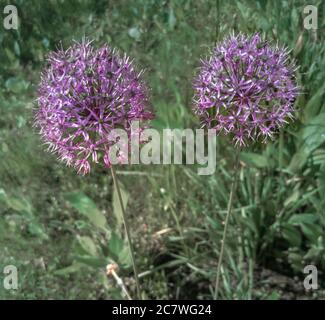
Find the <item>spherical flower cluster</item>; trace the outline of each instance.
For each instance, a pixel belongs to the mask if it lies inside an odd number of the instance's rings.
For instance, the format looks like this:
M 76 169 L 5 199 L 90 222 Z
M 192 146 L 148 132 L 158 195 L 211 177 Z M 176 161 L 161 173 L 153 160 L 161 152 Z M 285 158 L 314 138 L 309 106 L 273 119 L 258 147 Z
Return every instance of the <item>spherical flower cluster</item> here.
M 298 90 L 295 79 L 295 65 L 289 62 L 288 51 L 284 48 L 271 45 L 258 34 L 249 37 L 242 35 L 230 36 L 214 48 L 211 56 L 202 62 L 198 75 L 194 83 L 195 92 L 194 101 L 194 111 L 200 118 L 204 127 L 214 129 L 225 134 L 230 134 L 236 145 L 243 146 L 247 145 L 250 140 L 259 140 L 265 142 L 268 138 L 272 138 L 273 134 L 291 118 L 293 118 L 293 106 Z
M 39 129 L 44 141 L 49 146 L 49 150 L 54 152 L 68 165 L 72 165 L 82 174 L 90 173 L 91 163 L 102 163 L 109 168 L 110 164 L 109 150 L 113 142 L 109 137 L 109 133 L 114 129 L 125 129 L 129 134 L 132 121 L 140 121 L 141 127 L 145 122 L 153 117 L 148 101 L 147 89 L 141 78 L 141 73 L 136 72 L 132 62 L 126 55 L 121 56 L 109 47 L 105 46 L 99 49 L 94 49 L 89 41 L 84 41 L 80 43 L 76 43 L 66 51 L 62 49 L 50 54 L 48 58 L 48 66 L 42 75 L 38 93 L 38 106 L 35 117 L 35 124 Z

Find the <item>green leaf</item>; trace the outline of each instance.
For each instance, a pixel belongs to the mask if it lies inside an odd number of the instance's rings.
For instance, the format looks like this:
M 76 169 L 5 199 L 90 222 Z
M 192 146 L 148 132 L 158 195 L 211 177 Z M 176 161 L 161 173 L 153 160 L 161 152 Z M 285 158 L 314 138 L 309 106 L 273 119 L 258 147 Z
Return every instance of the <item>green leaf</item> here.
M 53 272 L 56 276 L 57 275 L 63 276 L 68 275 L 72 273 L 79 272 L 82 266 L 82 264 L 77 262 L 65 268 L 60 269 Z
M 301 170 L 307 161 L 308 160 L 308 156 L 303 149 L 297 151 L 292 158 L 288 168 L 289 171 L 293 172 L 297 172 Z
M 259 168 L 263 168 L 268 167 L 268 160 L 265 156 L 254 153 L 246 152 L 242 152 L 240 155 L 240 159 L 248 165 L 251 166 Z
M 124 242 L 123 241 L 116 233 L 112 233 L 109 242 L 109 252 L 115 256 L 116 257 L 118 257 L 119 253 L 123 250 L 124 246 Z
M 175 28 L 177 20 L 176 19 L 173 8 L 171 7 L 170 6 L 168 20 L 169 27 L 172 31 Z
M 319 189 L 319 193 L 321 197 L 323 200 L 324 202 L 325 196 L 325 166 L 323 166 L 320 170 L 318 176 Z M 1 192 L 0 194 L 0 200 L 1 198 Z
M 20 93 L 24 91 L 29 87 L 29 83 L 24 80 L 23 80 L 13 77 L 6 80 L 5 85 L 6 89 L 14 93 Z
M 302 136 L 302 147 L 307 156 L 308 155 L 317 148 L 323 143 L 325 142 L 325 113 L 322 113 L 310 120 L 303 129 L 301 134 Z
M 299 247 L 302 241 L 300 232 L 293 226 L 288 224 L 282 225 L 281 232 L 283 236 L 292 246 Z
M 4 203 L 10 208 L 18 212 L 23 211 L 31 212 L 32 210 L 32 208 L 30 204 L 25 198 L 21 197 L 20 198 L 14 197 L 9 197 L 6 193 L 4 189 L 0 189 L 0 201 Z
M 86 236 L 77 236 L 77 238 L 78 242 L 84 251 L 88 254 L 92 256 L 97 256 L 98 254 L 98 249 L 96 245 L 90 237 Z
M 317 243 L 319 237 L 322 235 L 323 231 L 321 226 L 317 224 L 318 218 L 316 214 L 308 213 L 303 213 L 299 214 L 294 214 L 287 222 L 293 225 L 300 226 L 303 233 L 312 243 Z
M 309 249 L 307 253 L 304 257 L 304 259 L 319 259 L 319 257 L 324 256 L 324 248 L 320 247 L 313 247 Z
M 315 223 L 317 220 L 318 219 L 316 214 L 308 213 L 304 213 L 300 214 L 296 214 L 292 215 L 288 221 L 288 223 L 292 224 L 293 225 L 299 225 L 305 223 Z
M 118 256 L 118 261 L 120 265 L 122 265 L 127 268 L 131 266 L 132 260 L 131 262 L 131 257 L 129 248 L 126 244 L 121 251 Z
M 315 224 L 305 223 L 301 223 L 300 226 L 304 235 L 313 243 L 317 245 L 319 237 L 323 235 L 323 231 L 321 227 L 321 226 L 318 225 L 314 223 Z
M 310 120 L 318 115 L 324 100 L 323 101 L 325 90 L 325 84 L 322 86 L 321 86 L 311 98 L 308 102 L 303 110 L 304 114 L 304 120 L 307 122 L 311 121 Z
M 66 194 L 65 194 L 64 198 L 77 210 L 82 214 L 88 218 L 92 224 L 99 228 L 104 229 L 106 232 L 108 228 L 107 226 L 107 222 L 105 217 L 97 208 L 95 203 L 87 196 L 82 192 L 78 191 L 77 192 L 73 192 Z
M 109 243 L 109 252 L 113 259 L 119 264 L 124 266 L 125 267 L 129 267 L 131 264 L 131 258 L 129 248 L 125 243 L 117 234 L 113 233 L 112 234 Z
M 19 44 L 16 40 L 14 43 L 14 50 L 16 55 L 19 56 L 20 56 L 21 52 Z
M 294 270 L 298 272 L 301 272 L 302 268 L 303 270 L 303 265 L 302 260 L 303 262 L 303 256 L 300 254 L 302 253 L 290 252 L 288 254 L 288 261 L 293 269 Z
M 16 66 L 20 65 L 19 64 L 19 60 L 16 57 L 14 53 L 8 48 L 5 48 L 4 50 L 10 62 Z
M 245 21 L 248 19 L 250 12 L 246 9 L 248 8 L 239 1 L 236 1 L 237 6 L 241 14 Z
M 81 255 L 75 256 L 75 258 L 76 261 L 91 267 L 100 268 L 105 268 L 108 263 L 111 262 L 109 259 L 103 258 L 98 258 L 90 256 L 79 256 Z
M 209 225 L 211 225 L 214 229 L 219 230 L 220 230 L 221 226 L 222 226 L 220 222 L 217 219 L 213 219 L 211 216 L 207 215 L 206 216 L 206 220 L 208 221 Z
M 275 291 L 274 291 L 268 296 L 268 300 L 279 300 L 281 297 L 280 293 L 279 293 Z
M 40 238 L 46 240 L 50 239 L 49 238 L 47 234 L 45 232 L 42 225 L 35 219 L 37 218 L 31 218 L 33 219 L 29 220 L 28 226 L 28 230 L 32 235 Z
M 299 198 L 300 194 L 299 190 L 293 190 L 293 191 L 289 197 L 284 201 L 284 206 L 286 207 L 293 203 L 297 203 L 296 202 Z
M 128 34 L 129 36 L 137 41 L 140 39 L 141 35 L 141 34 L 138 28 L 136 27 L 132 27 L 134 28 L 130 28 L 128 31 Z
M 0 201 L 5 203 L 8 207 L 15 211 L 19 212 L 26 220 L 28 224 L 28 230 L 31 235 L 38 237 L 45 240 L 48 239 L 48 236 L 44 230 L 43 226 L 39 222 L 34 213 L 32 206 L 28 200 L 22 197 L 21 198 L 15 197 L 8 197 L 4 190 L 0 188 Z
M 11 197 L 7 199 L 7 205 L 12 209 L 18 211 L 26 211 L 30 213 L 31 211 L 31 206 L 29 202 L 25 199 L 23 198 L 19 198 Z
M 1 188 L 0 191 L 0 202 L 5 203 L 6 205 L 7 201 L 7 195 L 4 189 Z

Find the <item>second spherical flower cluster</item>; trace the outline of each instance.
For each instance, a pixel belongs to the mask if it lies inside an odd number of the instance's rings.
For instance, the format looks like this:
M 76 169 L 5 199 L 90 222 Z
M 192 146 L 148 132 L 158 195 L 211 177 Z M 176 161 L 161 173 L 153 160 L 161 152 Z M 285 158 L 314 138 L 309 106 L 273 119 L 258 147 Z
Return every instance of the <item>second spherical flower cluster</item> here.
M 243 35 L 231 36 L 215 47 L 211 56 L 204 60 L 194 84 L 195 90 L 195 111 L 201 119 L 203 126 L 215 129 L 226 134 L 231 134 L 235 143 L 240 146 L 246 146 L 250 140 L 265 140 L 272 137 L 273 133 L 287 122 L 287 119 L 293 118 L 293 104 L 298 92 L 295 77 L 295 65 L 289 62 L 288 51 L 284 48 L 270 46 L 268 42 L 263 40 L 258 33 L 253 36 L 247 37 Z

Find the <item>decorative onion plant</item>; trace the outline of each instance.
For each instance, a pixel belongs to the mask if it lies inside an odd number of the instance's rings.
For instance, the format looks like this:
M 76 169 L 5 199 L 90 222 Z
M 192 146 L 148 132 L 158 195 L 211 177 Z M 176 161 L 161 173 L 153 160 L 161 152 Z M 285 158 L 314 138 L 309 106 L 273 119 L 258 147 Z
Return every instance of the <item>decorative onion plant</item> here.
M 298 94 L 298 89 L 295 77 L 296 68 L 293 62 L 290 62 L 288 50 L 284 47 L 275 46 L 265 40 L 258 34 L 247 36 L 241 34 L 236 36 L 232 35 L 216 45 L 209 57 L 201 61 L 201 66 L 194 82 L 195 95 L 194 100 L 194 111 L 201 120 L 202 126 L 211 129 L 215 129 L 218 133 L 230 136 L 236 148 L 235 155 L 234 175 L 231 187 L 218 262 L 215 291 L 215 298 L 218 298 L 220 274 L 226 239 L 229 218 L 231 214 L 239 164 L 239 150 L 257 141 L 265 143 L 270 139 L 274 139 L 274 134 L 294 116 L 294 102 Z
M 35 113 L 35 124 L 49 150 L 57 155 L 66 165 L 74 167 L 78 173 L 83 175 L 88 174 L 93 166 L 100 164 L 106 168 L 110 168 L 122 211 L 126 235 L 130 250 L 137 288 L 138 298 L 141 298 L 139 279 L 134 257 L 134 252 L 118 181 L 110 157 L 110 149 L 114 143 L 109 135 L 113 129 L 124 129 L 130 136 L 131 132 L 131 122 L 137 120 L 143 125 L 153 117 L 148 101 L 147 87 L 141 79 L 142 72 L 137 72 L 132 61 L 126 55 L 121 56 L 107 45 L 95 50 L 90 41 L 85 40 L 80 43 L 76 43 L 66 50 L 60 49 L 55 52 L 50 53 L 47 60 L 48 64 L 42 74 L 38 92 L 38 107 Z M 121 161 L 130 155 L 127 154 L 119 154 Z

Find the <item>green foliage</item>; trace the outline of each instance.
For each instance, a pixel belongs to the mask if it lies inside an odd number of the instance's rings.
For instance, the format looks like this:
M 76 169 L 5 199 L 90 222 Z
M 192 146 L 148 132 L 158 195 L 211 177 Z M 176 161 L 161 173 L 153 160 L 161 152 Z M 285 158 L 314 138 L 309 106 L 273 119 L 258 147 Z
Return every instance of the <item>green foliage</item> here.
M 86 216 L 92 224 L 97 227 L 106 230 L 107 226 L 106 219 L 104 215 L 98 210 L 95 203 L 89 198 L 84 194 L 81 192 L 72 192 L 64 195 L 65 199 L 76 209 L 82 214 Z
M 123 239 L 108 227 L 107 221 L 104 215 L 96 206 L 94 202 L 84 194 L 81 192 L 73 192 L 64 195 L 65 199 L 79 212 L 84 215 L 94 228 L 90 227 L 90 230 L 93 237 L 77 235 L 76 239 L 78 245 L 77 249 L 81 249 L 80 253 L 74 259 L 87 265 L 104 268 L 110 262 L 117 262 L 120 266 L 128 268 L 131 263 L 129 255 L 129 250 Z

